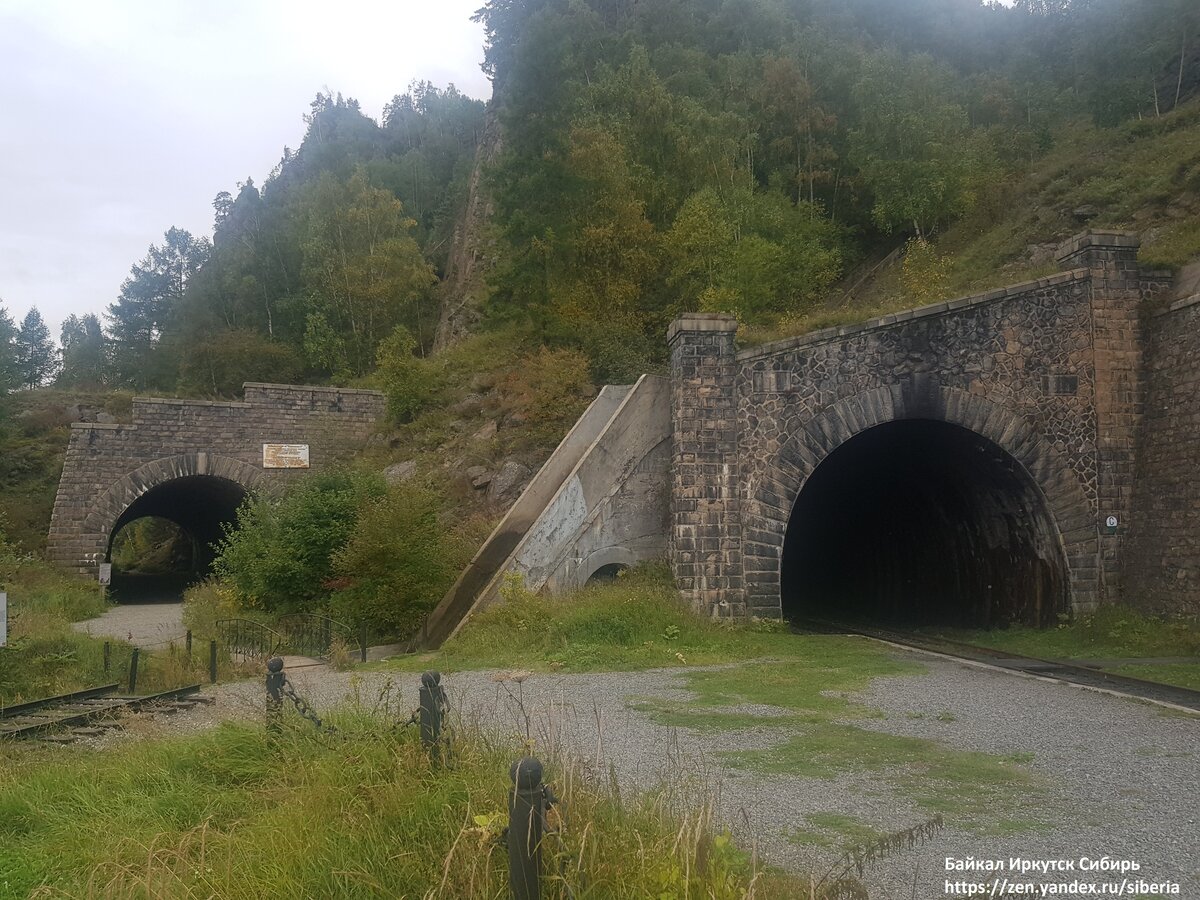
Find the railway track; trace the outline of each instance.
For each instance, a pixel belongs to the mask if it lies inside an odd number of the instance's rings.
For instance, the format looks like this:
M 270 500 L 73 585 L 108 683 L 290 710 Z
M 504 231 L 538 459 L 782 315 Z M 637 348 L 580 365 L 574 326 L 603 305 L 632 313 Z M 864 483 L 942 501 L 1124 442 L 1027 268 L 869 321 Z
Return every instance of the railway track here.
M 1200 712 L 1200 691 L 1178 686 L 1136 678 L 1065 660 L 1047 660 L 933 636 L 860 625 L 818 620 L 809 620 L 795 625 L 800 630 L 861 635 L 896 645 L 990 665 L 1002 669 L 1112 692 Z
M 191 708 L 200 703 L 211 703 L 213 699 L 199 696 L 200 684 L 144 696 L 121 696 L 117 694 L 119 684 L 111 684 L 0 708 L 0 739 L 38 738 L 56 743 L 69 743 L 80 738 L 97 736 L 118 726 L 121 713 L 149 708 L 168 714 Z

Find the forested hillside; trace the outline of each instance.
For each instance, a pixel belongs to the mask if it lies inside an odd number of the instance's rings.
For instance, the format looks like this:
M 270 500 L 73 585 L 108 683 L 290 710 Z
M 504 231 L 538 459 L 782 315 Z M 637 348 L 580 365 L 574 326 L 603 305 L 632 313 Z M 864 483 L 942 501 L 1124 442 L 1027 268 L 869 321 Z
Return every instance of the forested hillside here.
M 741 341 L 760 341 L 1052 271 L 1054 242 L 1087 225 L 1136 228 L 1149 263 L 1177 267 L 1200 255 L 1200 5 L 1191 0 L 1020 0 L 1011 7 L 954 0 L 492 0 L 477 13 L 488 34 L 484 67 L 495 85 L 491 104 L 422 82 L 392 100 L 376 122 L 342 94 L 318 94 L 306 116 L 304 141 L 259 182 L 250 178 L 215 197 L 212 239 L 173 228 L 134 265 L 104 314 L 70 316 L 55 338 L 35 309 L 19 323 L 0 313 L 0 404 L 0 491 L 31 547 L 44 529 L 67 422 L 128 402 L 94 393 L 83 411 L 72 396 L 106 391 L 231 398 L 245 380 L 353 383 L 388 389 L 394 426 L 380 464 L 427 454 L 432 466 L 499 468 L 514 457 L 527 469 L 536 465 L 600 383 L 625 381 L 663 365 L 665 326 L 688 309 L 734 313 L 742 322 Z M 67 392 L 39 398 L 33 388 L 49 385 Z
M 1182 109 L 1200 89 L 1200 6 L 1189 0 L 1021 0 L 1010 8 L 965 0 L 494 0 L 478 11 L 488 37 L 484 66 L 495 86 L 492 114 L 499 132 L 474 180 L 490 215 L 466 221 L 487 288 L 472 299 L 479 327 L 514 326 L 537 342 L 584 352 L 596 381 L 625 379 L 661 361 L 663 328 L 671 317 L 688 309 L 731 311 L 753 330 L 798 329 L 836 304 L 867 267 L 911 240 L 910 269 L 889 288 L 912 303 L 973 284 L 980 272 L 957 261 L 970 236 L 984 234 L 1049 157 L 1068 165 L 1136 139 L 1129 124 L 1165 122 L 1195 136 L 1197 122 Z M 303 141 L 259 185 L 251 178 L 215 198 L 212 240 L 173 228 L 133 268 L 104 317 L 74 316 L 63 325 L 58 360 L 37 314 L 19 327 L 0 316 L 0 380 L 15 387 L 57 383 L 215 396 L 235 395 L 243 380 L 354 380 L 374 372 L 385 340 L 390 353 L 425 355 L 434 344 L 440 306 L 465 299 L 442 288 L 485 127 L 484 103 L 422 82 L 390 102 L 377 123 L 341 94 L 316 96 Z M 1188 213 L 1200 182 L 1198 155 L 1177 147 L 1151 201 Z M 1100 195 L 1079 220 L 1131 218 Z M 1200 251 L 1200 236 L 1174 233 L 1170 261 Z M 988 256 L 988 263 L 1012 263 L 1023 247 Z M 958 223 L 961 233 L 939 251 L 939 241 Z

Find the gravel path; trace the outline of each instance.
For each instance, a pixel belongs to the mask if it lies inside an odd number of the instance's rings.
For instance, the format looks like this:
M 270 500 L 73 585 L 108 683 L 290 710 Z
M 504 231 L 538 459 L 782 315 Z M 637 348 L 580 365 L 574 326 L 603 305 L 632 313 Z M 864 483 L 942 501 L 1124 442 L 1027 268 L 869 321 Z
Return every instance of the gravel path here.
M 71 626 L 77 631 L 100 637 L 111 637 L 127 641 L 139 647 L 183 637 L 185 630 L 182 618 L 182 603 L 173 601 L 115 605 L 99 617 L 75 623 Z
M 1132 876 L 1180 882 L 1180 897 L 1200 897 L 1200 753 L 1200 719 L 1136 701 L 922 655 L 925 674 L 880 678 L 853 699 L 880 710 L 881 718 L 853 720 L 855 727 L 930 740 L 958 750 L 1017 756 L 1041 783 L 1037 791 L 1008 803 L 1014 808 L 997 812 L 996 822 L 1017 820 L 1020 829 L 970 830 L 951 821 L 924 846 L 902 850 L 869 867 L 864 878 L 874 900 L 930 900 L 958 894 L 946 891 L 945 879 L 987 881 L 986 874 L 946 873 L 945 857 L 1060 859 L 1107 856 L 1135 860 L 1142 868 Z M 460 673 L 444 678 L 454 707 L 466 720 L 510 732 L 516 749 L 529 712 L 531 734 L 543 746 L 553 740 L 587 761 L 613 767 L 625 787 L 647 788 L 685 781 L 717 798 L 718 818 L 772 864 L 824 873 L 838 854 L 831 848 L 793 842 L 787 837 L 794 829 L 811 828 L 809 814 L 842 814 L 889 833 L 931 818 L 886 772 L 853 772 L 830 779 L 753 773 L 724 766 L 720 751 L 775 747 L 787 739 L 787 728 L 763 727 L 716 732 L 664 727 L 629 706 L 631 697 L 688 701 L 683 668 L 636 673 L 529 676 L 522 684 L 496 682 L 493 673 Z M 401 709 L 416 706 L 416 675 L 338 674 L 320 666 L 288 670 L 292 682 L 319 710 L 351 698 L 371 707 L 390 681 L 402 692 Z M 170 730 L 206 728 L 223 719 L 262 716 L 258 681 L 212 688 L 219 702 L 170 719 Z M 1120 875 L 1076 872 L 1030 880 L 1120 882 Z

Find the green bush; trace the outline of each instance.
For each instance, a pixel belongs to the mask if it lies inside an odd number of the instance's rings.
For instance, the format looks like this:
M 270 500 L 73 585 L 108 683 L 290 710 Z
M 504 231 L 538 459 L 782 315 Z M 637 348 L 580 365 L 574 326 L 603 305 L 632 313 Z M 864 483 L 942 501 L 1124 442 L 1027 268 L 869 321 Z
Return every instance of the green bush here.
M 274 612 L 312 611 L 322 605 L 328 595 L 333 555 L 350 541 L 360 510 L 366 502 L 384 496 L 386 487 L 381 476 L 345 471 L 332 471 L 309 476 L 281 500 L 263 496 L 250 498 L 238 512 L 237 528 L 230 530 L 219 548 L 213 571 L 232 587 L 239 602 L 246 606 Z
M 405 637 L 413 634 L 423 615 L 436 604 L 453 582 L 462 561 L 452 536 L 440 518 L 441 497 L 433 490 L 420 484 L 408 483 L 392 486 L 386 495 L 371 500 L 363 507 L 350 541 L 333 556 L 336 589 L 330 600 L 330 616 L 352 624 L 366 623 L 373 633 Z
M 443 374 L 440 364 L 413 355 L 418 343 L 408 330 L 399 326 L 395 331 L 381 343 L 377 352 L 378 375 L 388 399 L 388 411 L 391 418 L 398 423 L 408 422 L 430 405 L 442 385 Z

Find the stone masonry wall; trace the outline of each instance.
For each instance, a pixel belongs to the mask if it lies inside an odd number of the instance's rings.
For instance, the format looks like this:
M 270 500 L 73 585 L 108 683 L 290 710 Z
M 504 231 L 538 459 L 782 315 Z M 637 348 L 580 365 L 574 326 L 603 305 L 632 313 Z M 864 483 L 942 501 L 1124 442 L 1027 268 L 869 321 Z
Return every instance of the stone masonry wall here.
M 734 344 L 736 322 L 727 316 L 692 314 L 673 323 L 667 336 L 671 363 L 672 479 L 670 558 L 679 589 L 700 609 L 724 616 L 744 614 L 739 506 L 740 469 L 738 460 Z
M 309 444 L 311 468 L 319 469 L 364 446 L 385 406 L 380 392 L 320 387 L 247 383 L 243 401 L 230 402 L 137 398 L 133 401 L 132 424 L 75 424 L 72 431 L 53 512 L 47 556 L 59 566 L 89 574 L 106 553 L 112 525 L 133 500 L 154 486 L 174 478 L 192 475 L 211 475 L 239 483 L 246 488 L 285 483 L 302 475 L 303 469 L 262 470 L 263 443 Z
M 930 418 L 958 424 L 993 441 L 1021 465 L 1041 491 L 1061 539 L 1072 606 L 1077 612 L 1120 597 L 1123 529 L 1133 512 L 1134 460 L 1141 413 L 1142 335 L 1138 315 L 1140 301 L 1164 288 L 1161 277 L 1137 269 L 1137 238 L 1123 233 L 1091 232 L 1066 243 L 1059 257 L 1071 270 L 1031 282 L 736 353 L 733 342 L 735 323 L 721 316 L 690 315 L 673 324 L 669 334 L 672 372 L 673 450 L 672 562 L 680 588 L 700 609 L 778 616 L 782 547 L 792 507 L 809 473 L 842 442 L 873 425 L 905 418 Z M 1102 534 L 1101 522 L 1112 514 L 1123 524 L 1114 534 Z
M 1151 318 L 1146 327 L 1145 404 L 1139 443 L 1131 522 L 1126 553 L 1125 581 L 1127 601 L 1154 611 L 1195 614 L 1200 608 L 1200 362 L 1200 295 L 1174 303 L 1168 310 Z
M 1018 457 L 1059 508 L 1056 517 L 1064 536 L 1075 602 L 1086 606 L 1098 602 L 1096 523 L 1098 484 L 1094 398 L 1096 376 L 1092 353 L 1089 272 L 1078 270 L 976 297 L 944 303 L 737 354 L 746 598 L 756 615 L 778 615 L 780 558 L 791 509 L 806 477 L 826 455 L 850 437 L 871 425 L 911 417 L 948 420 L 989 437 Z

